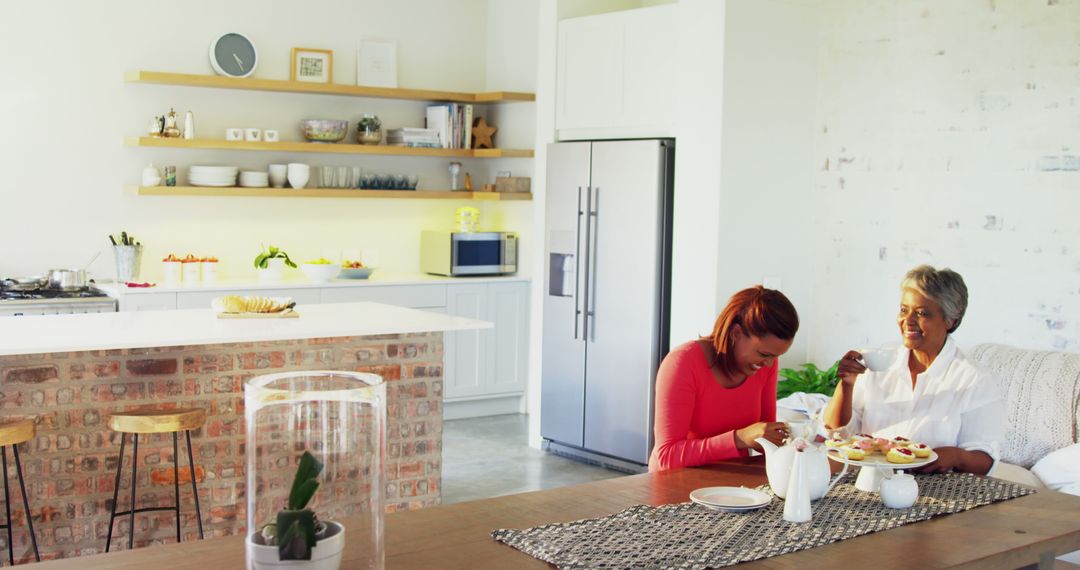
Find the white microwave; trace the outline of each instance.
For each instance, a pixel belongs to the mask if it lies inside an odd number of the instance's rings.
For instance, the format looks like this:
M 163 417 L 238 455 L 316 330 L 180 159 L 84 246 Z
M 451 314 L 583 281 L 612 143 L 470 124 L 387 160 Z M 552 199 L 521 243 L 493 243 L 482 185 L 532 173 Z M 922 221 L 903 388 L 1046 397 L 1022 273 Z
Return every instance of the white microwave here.
M 426 273 L 449 276 L 488 275 L 503 275 L 516 273 L 518 237 L 516 233 L 508 232 L 477 232 L 423 231 L 421 238 L 421 270 Z

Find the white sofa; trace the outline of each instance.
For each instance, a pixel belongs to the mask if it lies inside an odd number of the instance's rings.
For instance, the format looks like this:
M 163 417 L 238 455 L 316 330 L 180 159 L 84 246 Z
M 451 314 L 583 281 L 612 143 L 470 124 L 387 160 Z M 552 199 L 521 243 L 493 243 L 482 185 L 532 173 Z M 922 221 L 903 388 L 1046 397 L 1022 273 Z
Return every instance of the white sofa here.
M 1002 461 L 1030 469 L 1049 453 L 1077 444 L 1080 437 L 1080 354 L 1028 350 L 995 344 L 980 344 L 967 352 L 978 365 L 994 373 L 998 378 L 1000 391 L 1006 403 L 1006 438 L 1002 450 Z

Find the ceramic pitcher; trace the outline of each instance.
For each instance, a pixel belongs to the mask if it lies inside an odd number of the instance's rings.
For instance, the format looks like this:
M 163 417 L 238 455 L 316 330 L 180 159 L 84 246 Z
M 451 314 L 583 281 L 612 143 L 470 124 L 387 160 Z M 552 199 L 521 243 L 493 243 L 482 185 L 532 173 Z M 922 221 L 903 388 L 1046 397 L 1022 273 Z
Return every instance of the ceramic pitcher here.
M 796 454 L 795 443 L 791 442 L 779 447 L 764 438 L 760 438 L 756 440 L 763 448 L 766 458 L 766 470 L 770 486 L 776 496 L 784 499 L 787 493 L 789 478 L 793 468 L 793 461 Z M 818 446 L 804 442 L 806 449 L 799 455 L 804 455 L 805 477 L 810 501 L 820 499 L 839 481 L 842 473 L 831 479 L 829 461 L 825 451 Z

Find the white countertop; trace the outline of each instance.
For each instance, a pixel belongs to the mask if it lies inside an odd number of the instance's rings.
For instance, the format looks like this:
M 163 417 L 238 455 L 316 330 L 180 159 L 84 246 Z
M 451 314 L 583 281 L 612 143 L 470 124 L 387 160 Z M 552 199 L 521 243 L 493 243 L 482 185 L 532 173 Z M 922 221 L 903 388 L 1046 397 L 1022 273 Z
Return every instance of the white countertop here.
M 528 282 L 531 278 L 514 275 L 504 276 L 460 277 L 449 277 L 417 273 L 387 273 L 377 270 L 367 279 L 335 279 L 325 282 L 313 282 L 305 278 L 299 270 L 295 270 L 295 276 L 278 282 L 259 281 L 254 279 L 225 279 L 210 285 L 178 286 L 166 286 L 159 283 L 153 287 L 135 288 L 121 286 L 115 283 L 103 283 L 96 286 L 112 296 L 163 293 L 211 291 L 226 291 L 272 289 L 342 288 L 351 287 L 409 285 L 456 284 L 500 282 Z
M 6 317 L 0 330 L 0 356 L 27 354 L 168 346 L 180 346 L 392 334 L 493 328 L 489 322 L 376 303 L 311 304 L 298 307 L 299 318 L 277 319 L 219 319 L 211 309 L 204 309 Z

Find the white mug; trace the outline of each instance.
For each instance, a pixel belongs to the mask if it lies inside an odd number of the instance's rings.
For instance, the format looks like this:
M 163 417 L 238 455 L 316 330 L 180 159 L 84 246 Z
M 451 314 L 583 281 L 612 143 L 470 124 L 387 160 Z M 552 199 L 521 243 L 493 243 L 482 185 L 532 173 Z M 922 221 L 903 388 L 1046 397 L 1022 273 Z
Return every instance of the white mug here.
M 914 476 L 903 473 L 898 473 L 881 481 L 880 486 L 880 495 L 882 500 L 886 507 L 894 509 L 901 509 L 908 508 L 914 505 L 918 497 L 918 485 Z
M 279 142 L 279 132 L 276 130 L 264 130 L 263 133 L 263 140 L 266 142 Z
M 296 189 L 303 189 L 309 180 L 310 173 L 310 169 L 309 165 L 301 163 L 289 163 L 287 169 L 287 176 L 290 186 Z
M 231 141 L 240 141 L 244 139 L 244 130 L 240 128 L 227 128 L 225 135 L 226 140 Z
M 268 176 L 271 186 L 275 188 L 283 188 L 287 180 L 288 172 L 288 168 L 286 164 L 271 164 L 268 168 Z
M 880 371 L 887 370 L 893 363 L 897 354 L 895 350 L 883 349 L 864 349 L 859 351 L 862 356 L 863 364 L 871 371 Z
M 257 128 L 245 128 L 244 131 L 244 140 L 251 142 L 256 142 L 261 140 L 261 130 Z

